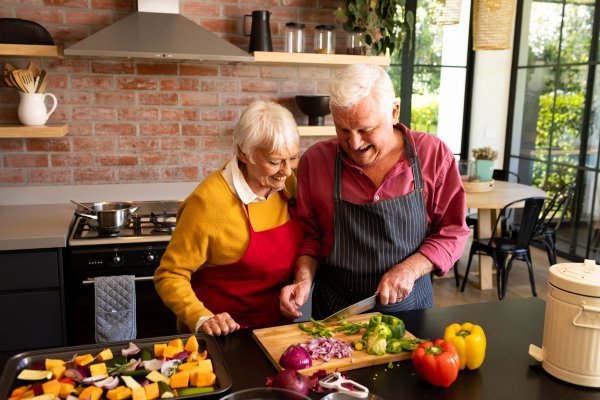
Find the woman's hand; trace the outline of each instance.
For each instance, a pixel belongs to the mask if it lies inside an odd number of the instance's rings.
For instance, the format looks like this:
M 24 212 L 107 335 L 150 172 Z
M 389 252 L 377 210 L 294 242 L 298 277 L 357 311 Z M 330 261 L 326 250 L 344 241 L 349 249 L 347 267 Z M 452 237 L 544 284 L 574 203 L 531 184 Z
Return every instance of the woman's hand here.
M 226 335 L 240 329 L 240 325 L 234 321 L 232 317 L 226 312 L 217 314 L 203 323 L 200 327 L 199 331 L 211 335 L 218 336 L 222 335 Z

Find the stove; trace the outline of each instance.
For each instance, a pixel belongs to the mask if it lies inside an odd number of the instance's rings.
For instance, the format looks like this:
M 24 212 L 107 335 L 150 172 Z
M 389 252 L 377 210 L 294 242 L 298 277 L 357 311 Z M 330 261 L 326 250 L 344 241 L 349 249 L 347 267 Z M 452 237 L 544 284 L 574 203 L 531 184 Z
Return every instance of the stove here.
M 90 218 L 78 216 L 76 220 L 68 242 L 69 246 L 79 246 L 136 243 L 165 242 L 169 241 L 176 224 L 176 214 L 180 201 L 148 201 L 146 202 L 133 202 L 134 205 L 139 206 L 135 213 L 131 214 L 128 226 L 118 231 L 104 231 L 98 228 L 95 220 Z M 77 208 L 80 212 L 85 213 L 84 208 Z M 92 207 L 92 203 L 81 203 Z
M 144 338 L 177 334 L 174 314 L 162 302 L 154 287 L 153 276 L 167 247 L 176 225 L 176 214 L 180 201 L 144 201 L 131 203 L 140 207 L 130 216 L 128 225 L 118 231 L 105 231 L 98 229 L 95 219 L 77 216 L 69 237 L 66 257 L 65 280 L 67 312 L 68 345 L 93 343 L 95 331 L 95 303 L 94 278 L 102 276 L 133 275 L 136 283 L 136 315 L 138 338 Z M 78 211 L 86 213 L 81 207 Z M 82 203 L 90 206 L 94 203 Z

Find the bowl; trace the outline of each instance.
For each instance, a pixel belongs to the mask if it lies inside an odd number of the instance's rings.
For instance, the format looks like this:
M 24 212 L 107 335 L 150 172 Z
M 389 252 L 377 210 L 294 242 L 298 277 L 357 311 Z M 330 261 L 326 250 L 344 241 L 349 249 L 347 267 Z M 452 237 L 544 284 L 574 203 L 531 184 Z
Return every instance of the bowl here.
M 348 394 L 337 392 L 333 392 L 329 394 L 328 394 L 320 399 L 323 400 L 357 400 L 357 397 L 352 396 Z M 371 393 L 366 397 L 362 399 L 367 400 L 385 400 L 385 399 L 375 394 Z
M 221 398 L 221 400 L 265 400 L 269 399 L 286 400 L 310 400 L 310 398 L 300 393 L 289 390 L 270 387 L 257 387 L 234 392 Z
M 308 125 L 315 126 L 320 126 L 324 125 L 324 117 L 330 113 L 329 102 L 330 96 L 326 95 L 295 95 L 296 103 L 300 110 L 309 117 Z

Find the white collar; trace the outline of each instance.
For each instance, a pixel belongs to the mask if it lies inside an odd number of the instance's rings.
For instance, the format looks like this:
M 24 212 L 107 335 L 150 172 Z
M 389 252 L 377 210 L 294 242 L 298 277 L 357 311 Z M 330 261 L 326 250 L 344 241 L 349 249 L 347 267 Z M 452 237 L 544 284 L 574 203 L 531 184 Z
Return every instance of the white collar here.
M 222 174 L 231 190 L 244 204 L 256 203 L 264 201 L 277 191 L 273 190 L 272 189 L 267 197 L 256 195 L 249 186 L 240 169 L 238 163 L 238 159 L 236 155 L 232 160 L 230 160 L 223 170 Z

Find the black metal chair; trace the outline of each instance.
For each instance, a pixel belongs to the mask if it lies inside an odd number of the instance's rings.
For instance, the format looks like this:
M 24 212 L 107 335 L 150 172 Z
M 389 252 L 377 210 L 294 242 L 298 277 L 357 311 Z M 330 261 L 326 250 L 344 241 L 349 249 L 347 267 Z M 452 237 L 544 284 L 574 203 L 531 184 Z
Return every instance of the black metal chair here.
M 474 254 L 491 256 L 497 269 L 496 280 L 499 300 L 504 299 L 509 274 L 514 260 L 518 259 L 523 261 L 527 264 L 533 297 L 537 296 L 529 248 L 544 201 L 544 197 L 531 197 L 511 202 L 502 208 L 497 218 L 492 232 L 497 231 L 507 216 L 511 208 L 517 203 L 526 202 L 522 210 L 519 223 L 520 229 L 517 234 L 481 239 L 474 239 L 471 247 L 467 266 L 461 287 L 461 292 L 464 291 Z
M 507 182 L 511 180 L 511 177 L 514 177 L 514 180 L 518 183 L 520 183 L 520 177 L 515 173 L 507 170 L 499 169 L 494 169 L 492 177 L 495 180 L 505 181 Z M 474 231 L 473 236 L 475 239 L 478 238 L 478 219 L 476 213 L 466 215 L 466 222 L 468 227 L 473 228 Z
M 576 187 L 575 183 L 568 183 L 556 192 L 552 199 L 546 204 L 541 214 L 532 239 L 532 243 L 542 246 L 546 250 L 550 266 L 556 264 L 556 233 L 559 229 L 564 219 L 569 213 L 569 208 L 573 199 Z

